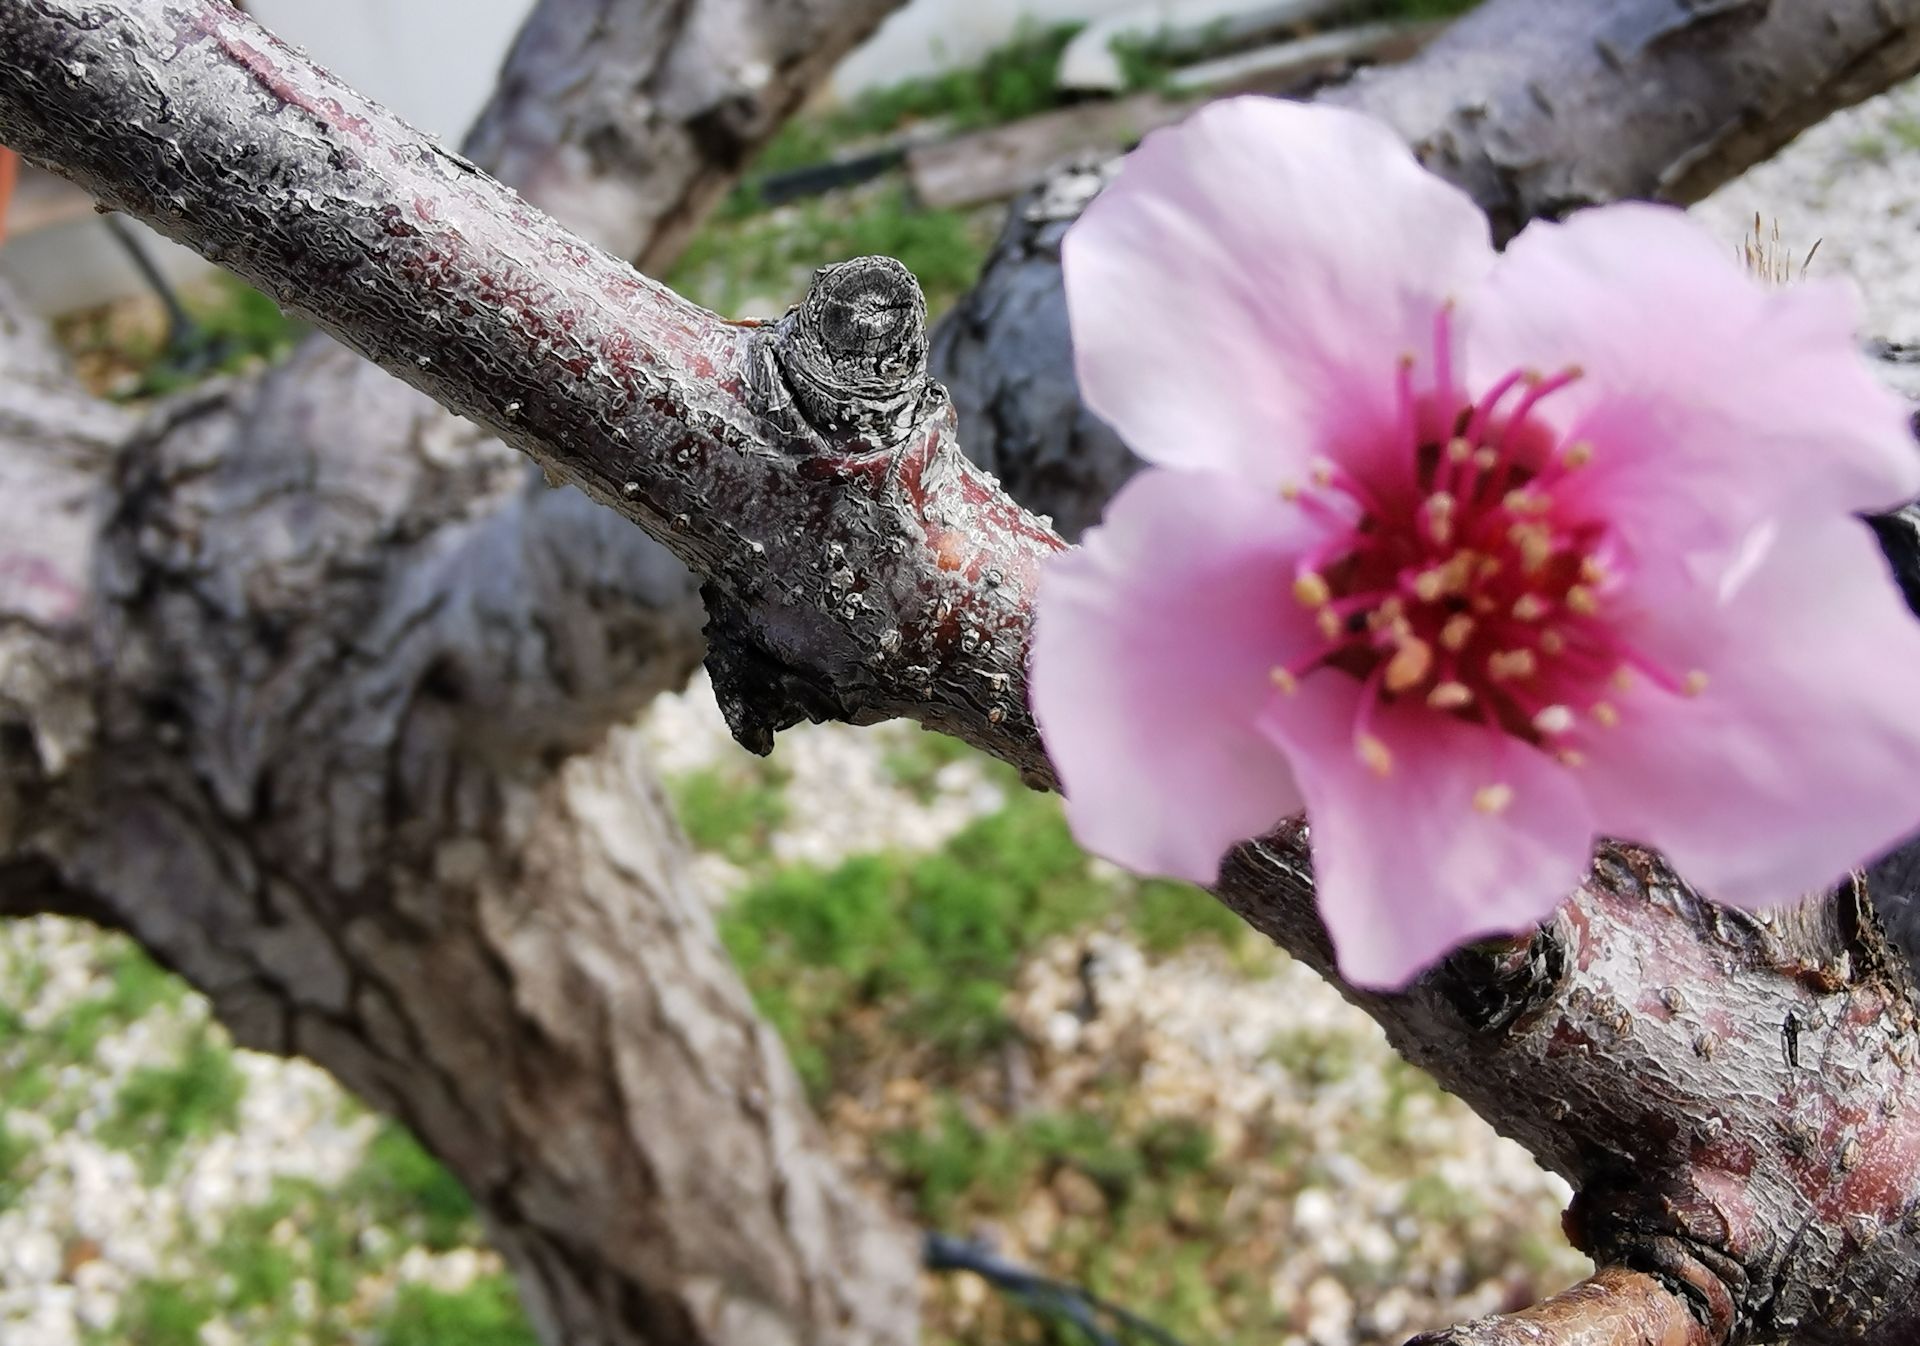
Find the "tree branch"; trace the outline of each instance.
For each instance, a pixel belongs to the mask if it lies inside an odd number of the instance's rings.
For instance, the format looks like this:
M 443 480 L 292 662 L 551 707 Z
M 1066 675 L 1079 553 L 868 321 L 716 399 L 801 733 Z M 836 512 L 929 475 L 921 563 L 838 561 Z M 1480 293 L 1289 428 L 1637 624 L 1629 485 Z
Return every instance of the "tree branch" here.
M 1638 1272 L 1611 1268 L 1534 1308 L 1419 1337 L 1409 1346 L 1539 1346 L 1544 1341 L 1559 1346 L 1711 1346 L 1713 1339 L 1704 1325 L 1658 1280 Z
M 1035 565 L 1060 543 L 957 455 L 951 407 L 925 378 L 912 292 L 899 268 L 875 261 L 824 270 L 803 307 L 775 326 L 728 325 L 624 271 L 211 0 L 92 0 L 79 23 L 70 0 L 0 0 L 0 43 L 20 65 L 0 89 L 0 137 L 224 261 L 646 527 L 705 577 L 713 616 L 715 680 L 741 738 L 758 745 L 795 716 L 918 717 L 1014 762 L 1037 784 L 1050 779 L 1025 704 L 1021 674 Z M 1703 1346 L 1776 1340 L 1892 1346 L 1920 1332 L 1920 1091 L 1912 985 L 1877 928 L 1864 882 L 1804 912 L 1764 922 L 1711 908 L 1645 852 L 1613 847 L 1554 921 L 1530 941 L 1465 951 L 1401 996 L 1349 995 L 1381 1021 L 1397 1047 L 1578 1187 L 1568 1232 L 1607 1265 L 1599 1293 L 1536 1314 L 1530 1339 L 1562 1346 L 1632 1343 L 1630 1316 L 1609 1329 L 1603 1308 L 1631 1267 L 1660 1285 L 1631 1292 L 1669 1333 L 1684 1303 Z M 1218 895 L 1258 928 L 1331 975 L 1298 829 L 1290 826 L 1230 858 Z M 352 854 L 320 857 L 338 877 L 352 875 Z M 1890 0 L 1877 7 L 1890 29 L 1906 10 Z
M 543 0 L 525 23 L 505 64 L 498 88 L 466 141 L 466 152 L 599 246 L 653 274 L 663 271 L 741 170 L 834 66 L 898 4 L 898 0 L 709 0 L 694 4 L 637 4 L 627 0 Z
M 1318 95 L 1394 124 L 1430 169 L 1462 186 L 1488 214 L 1501 241 L 1532 219 L 1624 197 L 1690 203 L 1767 156 L 1809 125 L 1920 70 L 1920 4 L 1912 0 L 1828 0 L 1815 4 L 1768 3 L 1764 0 L 1489 0 L 1406 64 L 1374 69 Z M 933 340 L 932 367 L 955 399 L 967 454 L 1000 475 L 1017 499 L 1057 518 L 1069 538 L 1098 516 L 1103 501 L 1138 465 L 1116 436 L 1081 405 L 1073 373 L 1058 265 L 1058 239 L 1099 185 L 1099 172 L 1084 169 L 1062 175 L 1015 209 L 978 286 L 942 323 Z

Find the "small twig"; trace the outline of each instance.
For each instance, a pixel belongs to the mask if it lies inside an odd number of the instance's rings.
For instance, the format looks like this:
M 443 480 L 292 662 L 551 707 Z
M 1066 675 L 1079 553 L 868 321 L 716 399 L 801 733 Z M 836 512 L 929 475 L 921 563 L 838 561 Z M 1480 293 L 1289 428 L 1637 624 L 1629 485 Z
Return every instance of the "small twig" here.
M 1408 1346 L 1583 1346 L 1715 1346 L 1726 1338 L 1696 1317 L 1688 1302 L 1651 1275 L 1619 1267 L 1608 1267 L 1561 1294 L 1518 1313 L 1498 1315 L 1414 1339 Z

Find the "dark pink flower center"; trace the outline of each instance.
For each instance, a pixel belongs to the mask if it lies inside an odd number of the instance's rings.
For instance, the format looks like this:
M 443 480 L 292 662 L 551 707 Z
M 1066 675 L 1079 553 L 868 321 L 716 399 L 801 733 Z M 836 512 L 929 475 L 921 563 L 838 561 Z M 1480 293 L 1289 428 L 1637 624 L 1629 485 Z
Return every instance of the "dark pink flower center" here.
M 1360 758 L 1383 776 L 1392 770 L 1392 753 L 1368 728 L 1380 705 L 1410 701 L 1551 751 L 1566 765 L 1580 765 L 1582 735 L 1611 726 L 1619 715 L 1608 694 L 1640 675 L 1681 694 L 1702 689 L 1704 674 L 1675 677 L 1631 648 L 1618 629 L 1621 561 L 1608 526 L 1583 499 L 1580 474 L 1595 452 L 1584 440 L 1565 441 L 1534 413 L 1541 403 L 1582 377 L 1576 368 L 1549 375 L 1516 369 L 1465 406 L 1452 381 L 1450 315 L 1443 309 L 1436 321 L 1432 387 L 1417 388 L 1412 355 L 1399 365 L 1397 437 L 1369 482 L 1332 463 L 1320 463 L 1308 485 L 1287 488 L 1288 497 L 1330 525 L 1328 538 L 1297 565 L 1293 592 L 1315 615 L 1323 645 L 1292 665 L 1274 670 L 1274 682 L 1290 692 L 1307 673 L 1327 667 L 1345 672 L 1364 684 L 1353 740 Z M 1480 792 L 1478 806 L 1496 812 L 1510 802 L 1511 790 L 1495 781 Z

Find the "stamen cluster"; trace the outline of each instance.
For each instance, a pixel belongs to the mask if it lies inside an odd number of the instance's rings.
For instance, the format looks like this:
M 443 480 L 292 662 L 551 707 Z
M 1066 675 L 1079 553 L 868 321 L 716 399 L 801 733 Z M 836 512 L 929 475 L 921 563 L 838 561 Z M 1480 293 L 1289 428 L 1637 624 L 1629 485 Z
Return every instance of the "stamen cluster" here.
M 1298 661 L 1272 670 L 1274 684 L 1291 692 L 1307 674 L 1331 666 L 1365 685 L 1352 740 L 1361 760 L 1381 776 L 1393 771 L 1392 753 L 1368 727 L 1379 705 L 1415 699 L 1432 711 L 1492 727 L 1578 767 L 1581 734 L 1618 722 L 1608 689 L 1626 687 L 1637 672 L 1674 691 L 1695 694 L 1706 685 L 1703 673 L 1674 677 L 1623 642 L 1608 612 L 1620 586 L 1611 534 L 1605 523 L 1583 515 L 1574 481 L 1594 455 L 1587 441 L 1563 442 L 1533 414 L 1544 400 L 1582 377 L 1577 367 L 1551 375 L 1516 369 L 1464 407 L 1451 387 L 1449 314 L 1444 308 L 1436 324 L 1436 375 L 1431 390 L 1415 389 L 1416 358 L 1401 359 L 1397 392 L 1400 442 L 1387 460 L 1405 466 L 1403 479 L 1368 482 L 1326 460 L 1314 465 L 1309 483 L 1285 486 L 1283 495 L 1330 527 L 1328 540 L 1299 560 L 1293 583 L 1294 599 L 1314 612 L 1323 645 Z M 1477 806 L 1496 813 L 1512 802 L 1511 788 L 1494 781 L 1476 794 Z

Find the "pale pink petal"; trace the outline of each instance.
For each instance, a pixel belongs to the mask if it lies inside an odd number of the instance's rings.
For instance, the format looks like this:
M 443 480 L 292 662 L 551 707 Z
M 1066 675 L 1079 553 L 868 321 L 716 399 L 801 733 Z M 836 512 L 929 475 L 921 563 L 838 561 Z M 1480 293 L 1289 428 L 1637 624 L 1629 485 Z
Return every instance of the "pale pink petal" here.
M 1150 134 L 1065 237 L 1063 270 L 1080 385 L 1090 407 L 1113 425 L 1136 453 L 1156 464 L 1235 471 L 1266 487 L 1300 476 L 1313 458 L 1345 447 L 1371 448 L 1393 416 L 1396 363 L 1404 353 L 1430 359 L 1436 313 L 1445 298 L 1470 292 L 1493 262 L 1485 220 L 1464 194 L 1421 169 L 1393 131 L 1352 112 L 1247 96 L 1210 104 L 1180 126 Z
M 1210 883 L 1231 844 L 1259 834 L 1299 809 L 1299 795 L 1281 754 L 1255 728 L 1261 708 L 1275 694 L 1270 670 L 1298 656 L 1313 640 L 1310 618 L 1289 595 L 1295 557 L 1314 537 L 1292 508 L 1220 474 L 1148 471 L 1136 476 L 1109 505 L 1104 524 L 1089 532 L 1082 547 L 1051 560 L 1041 582 L 1032 650 L 1030 701 L 1062 785 L 1074 834 L 1087 849 L 1136 870 Z
M 1711 898 L 1747 906 L 1777 905 L 1829 884 L 1920 829 L 1920 703 L 1914 675 L 1920 668 L 1920 625 L 1906 609 L 1868 528 L 1853 519 L 1835 516 L 1783 535 L 1724 604 L 1690 603 L 1674 594 L 1631 639 L 1678 675 L 1697 668 L 1708 676 L 1705 690 L 1695 698 L 1668 694 L 1642 680 L 1616 696 L 1619 724 L 1582 733 L 1588 764 L 1577 772 L 1603 832 L 1654 845 Z
M 1355 680 L 1331 673 L 1309 678 L 1294 696 L 1273 702 L 1262 724 L 1292 760 L 1305 799 L 1320 913 L 1333 937 L 1343 978 L 1362 987 L 1398 988 L 1451 950 L 1476 938 L 1523 930 L 1544 920 L 1573 892 L 1588 867 L 1594 831 L 1590 811 L 1566 769 L 1520 741 L 1417 706 L 1382 707 L 1368 726 L 1393 755 L 1390 773 L 1383 778 L 1362 762 L 1354 750 L 1353 725 L 1361 689 Z
M 1472 307 L 1467 361 L 1476 381 L 1486 383 L 1515 368 L 1581 368 L 1585 377 L 1540 405 L 1542 418 L 1595 450 L 1576 487 L 1596 514 L 1611 519 L 1633 553 L 1650 558 L 1739 549 L 1756 521 L 1802 511 L 1854 511 L 1892 506 L 1920 493 L 1920 460 L 1899 401 L 1877 382 L 1855 344 L 1853 299 L 1841 284 L 1813 281 L 1770 290 L 1749 276 L 1733 258 L 1733 248 L 1675 209 L 1625 203 L 1529 226 L 1504 254 Z

